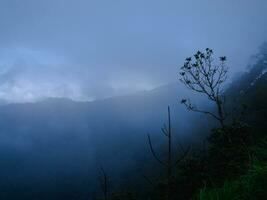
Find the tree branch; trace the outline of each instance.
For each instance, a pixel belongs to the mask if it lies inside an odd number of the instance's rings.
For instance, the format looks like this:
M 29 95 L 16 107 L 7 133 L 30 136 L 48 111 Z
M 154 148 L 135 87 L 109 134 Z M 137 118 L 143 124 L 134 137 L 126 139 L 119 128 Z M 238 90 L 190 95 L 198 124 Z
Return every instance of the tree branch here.
M 191 149 L 191 146 L 187 146 L 189 147 L 184 151 L 183 152 L 181 156 L 177 159 L 174 165 L 174 166 L 178 165 L 181 161 L 185 159 L 186 155 L 187 156 Z
M 166 166 L 167 166 L 166 163 L 165 163 L 159 159 L 159 158 L 155 152 L 153 147 L 152 144 L 151 139 L 149 134 L 147 135 L 148 137 L 148 141 L 151 152 L 154 157 L 161 165 Z

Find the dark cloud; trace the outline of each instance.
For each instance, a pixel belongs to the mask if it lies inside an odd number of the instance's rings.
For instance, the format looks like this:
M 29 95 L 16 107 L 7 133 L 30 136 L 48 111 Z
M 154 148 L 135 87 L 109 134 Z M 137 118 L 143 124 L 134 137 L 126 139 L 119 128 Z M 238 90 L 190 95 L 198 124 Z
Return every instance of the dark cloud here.
M 148 0 L 126 1 L 116 0 L 112 1 L 60 0 L 23 0 L 0 0 L 0 62 L 1 68 L 0 73 L 0 98 L 17 101 L 32 100 L 49 96 L 64 96 L 79 100 L 100 98 L 134 92 L 139 90 L 148 89 L 164 83 L 175 81 L 179 65 L 183 63 L 183 58 L 191 54 L 196 50 L 208 47 L 214 48 L 218 55 L 227 55 L 231 71 L 235 72 L 244 69 L 250 55 L 256 52 L 257 48 L 267 37 L 266 15 L 267 4 L 266 0 L 258 0 L 212 1 L 208 0 L 200 1 L 187 0 L 181 1 L 154 1 Z

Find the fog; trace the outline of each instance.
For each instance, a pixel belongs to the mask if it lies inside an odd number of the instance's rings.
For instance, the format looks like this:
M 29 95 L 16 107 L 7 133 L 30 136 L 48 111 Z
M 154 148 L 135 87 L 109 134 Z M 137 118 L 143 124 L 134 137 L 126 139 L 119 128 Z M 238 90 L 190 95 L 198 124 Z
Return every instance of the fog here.
M 187 0 L 175 1 L 123 1 L 117 0 L 113 1 L 57 0 L 38 1 L 34 0 L 0 0 L 0 7 L 0 67 L 0 99 L 9 102 L 30 102 L 49 97 L 65 97 L 80 101 L 88 101 L 133 93 L 144 90 L 149 90 L 164 84 L 177 81 L 178 68 L 183 64 L 183 59 L 199 49 L 209 47 L 214 49 L 217 55 L 227 55 L 230 71 L 234 74 L 245 69 L 251 55 L 256 52 L 258 46 L 267 39 L 266 32 L 267 4 L 266 0 L 258 0 L 212 1 L 208 0 L 200 1 Z
M 185 58 L 192 55 L 198 50 L 203 50 L 208 47 L 214 49 L 215 57 L 226 56 L 229 69 L 229 82 L 240 75 L 253 60 L 251 56 L 257 53 L 260 45 L 267 40 L 267 0 L 234 0 L 214 1 L 172 0 L 167 1 L 151 0 L 105 0 L 0 0 L 0 159 L 0 199 L 55 200 L 91 199 L 99 195 L 99 167 L 104 166 L 113 181 L 112 189 L 137 184 L 137 189 L 147 186 L 142 176 L 148 171 L 154 174 L 159 169 L 150 154 L 147 142 L 147 133 L 151 134 L 155 148 L 161 157 L 165 156 L 163 149 L 164 145 L 160 131 L 167 118 L 167 106 L 170 106 L 175 144 L 187 145 L 192 144 L 196 147 L 215 125 L 214 120 L 204 115 L 190 112 L 180 103 L 181 99 L 190 97 L 197 106 L 213 109 L 206 99 L 187 90 L 178 80 L 179 70 L 184 63 Z M 254 76 L 266 67 L 264 62 L 260 62 L 259 66 L 251 77 L 246 77 L 229 94 L 239 94 L 240 85 L 252 84 L 248 80 L 256 80 Z

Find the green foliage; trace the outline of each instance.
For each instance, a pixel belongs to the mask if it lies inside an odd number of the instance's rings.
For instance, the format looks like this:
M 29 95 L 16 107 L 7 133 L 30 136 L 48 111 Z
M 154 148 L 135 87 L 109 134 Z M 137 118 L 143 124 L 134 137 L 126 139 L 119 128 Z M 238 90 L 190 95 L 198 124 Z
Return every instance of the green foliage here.
M 236 193 L 237 189 L 238 186 L 234 183 L 226 181 L 223 186 L 223 187 L 216 189 L 210 189 L 206 188 L 206 187 L 200 190 L 199 195 L 199 200 L 235 200 L 240 199 Z
M 231 117 L 225 120 L 224 116 L 218 119 L 224 120 L 220 127 L 212 130 L 207 139 L 208 143 L 204 148 L 194 148 L 187 157 L 173 171 L 172 181 L 168 188 L 168 183 L 166 177 L 156 182 L 151 182 L 151 189 L 149 193 L 145 188 L 143 193 L 147 193 L 142 199 L 164 200 L 171 199 L 166 196 L 169 187 L 170 188 L 173 199 L 186 200 L 190 199 L 203 200 L 262 200 L 267 199 L 267 140 L 266 133 L 267 125 L 266 121 L 267 117 L 267 73 L 265 72 L 267 68 L 267 43 L 262 48 L 255 65 L 246 73 L 241 76 L 223 93 L 227 98 L 227 103 L 225 113 L 232 113 Z M 211 75 L 204 72 L 205 66 L 203 60 L 209 61 L 212 51 L 208 48 L 206 54 L 199 52 L 192 58 L 187 58 L 181 72 L 182 80 L 189 88 L 196 91 L 207 92 L 195 87 L 200 80 L 210 80 L 205 78 Z M 189 110 L 212 115 L 214 113 L 199 110 L 190 103 L 190 101 L 183 99 L 181 103 L 185 104 Z M 133 196 L 128 196 L 124 194 L 116 194 L 112 199 L 133 199 Z M 221 62 L 225 61 L 226 57 L 221 57 Z M 198 78 L 200 74 L 204 75 L 203 79 Z M 194 75 L 191 79 L 188 73 Z M 217 101 L 221 105 L 222 101 Z M 221 97 L 220 95 L 215 100 Z
M 224 94 L 226 95 L 228 100 L 227 111 L 233 114 L 229 120 L 238 119 L 227 125 L 214 129 L 208 138 L 209 145 L 207 157 L 205 157 L 202 168 L 200 170 L 199 160 L 203 160 L 203 156 L 199 155 L 199 157 L 192 160 L 186 164 L 190 167 L 186 167 L 182 174 L 187 175 L 185 183 L 194 191 L 197 187 L 202 188 L 199 193 L 197 199 L 212 200 L 236 199 L 245 200 L 267 199 L 267 147 L 266 130 L 267 126 L 266 122 L 267 116 L 267 75 L 266 71 L 267 67 L 267 44 L 265 44 L 258 55 L 254 66 L 250 68 L 248 72 L 244 74 L 230 86 Z M 191 167 L 193 162 L 194 169 Z
M 250 167 L 251 161 L 251 153 L 249 148 L 252 143 L 251 133 L 247 124 L 237 121 L 236 121 L 231 124 L 221 128 L 214 129 L 208 139 L 210 145 L 209 148 L 209 157 L 208 166 L 210 174 L 213 178 L 213 183 L 221 184 L 223 182 L 227 179 L 233 179 L 237 177 L 246 172 L 246 170 Z
M 193 196 L 191 195 L 194 194 L 200 190 L 198 189 L 204 187 L 207 182 L 209 181 L 207 164 L 207 160 L 206 153 L 198 150 L 191 153 L 191 154 L 179 167 L 178 172 L 177 179 L 176 179 L 179 197 L 179 199 L 189 199 Z
M 238 180 L 230 182 L 226 181 L 225 182 L 223 186 L 219 188 L 206 188 L 206 187 L 200 190 L 199 195 L 197 199 L 202 200 L 229 200 L 227 199 L 236 200 L 262 200 L 266 199 L 267 193 L 267 165 L 265 164 L 261 164 L 257 163 L 252 166 L 252 167 L 248 172 L 246 175 L 242 176 Z
M 239 77 L 224 93 L 227 97 L 227 111 L 232 113 L 231 119 L 237 119 L 233 123 L 214 129 L 208 138 L 209 145 L 208 152 L 204 166 L 209 169 L 205 172 L 205 176 L 203 176 L 203 170 L 199 170 L 195 173 L 188 169 L 189 174 L 202 174 L 202 176 L 196 176 L 206 184 L 199 192 L 196 199 L 203 200 L 222 200 L 226 199 L 241 200 L 256 200 L 267 199 L 267 145 L 266 132 L 267 126 L 266 122 L 267 116 L 267 63 L 267 42 L 261 48 L 256 60 L 254 66 L 250 68 L 248 72 Z M 246 105 L 246 112 L 243 110 L 241 105 Z M 198 185 L 197 181 L 194 186 Z M 189 177 L 189 182 L 192 182 Z
M 243 187 L 244 194 L 246 194 L 247 199 L 255 200 L 266 199 L 267 193 L 267 165 L 254 165 L 247 175 L 242 178 L 241 183 Z M 247 191 L 247 193 L 244 192 Z
M 255 157 L 255 159 L 259 160 L 258 161 L 267 163 L 267 138 L 262 138 L 264 139 L 260 139 L 260 140 L 252 149 L 253 153 Z

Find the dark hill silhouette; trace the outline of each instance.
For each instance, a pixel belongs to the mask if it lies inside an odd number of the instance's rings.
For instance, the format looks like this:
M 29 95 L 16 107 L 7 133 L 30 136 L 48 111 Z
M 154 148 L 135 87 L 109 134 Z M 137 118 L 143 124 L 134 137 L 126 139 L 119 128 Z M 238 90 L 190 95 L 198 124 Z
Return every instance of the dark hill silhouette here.
M 196 120 L 195 115 L 186 111 L 179 101 L 185 95 L 189 95 L 185 89 L 180 88 L 178 84 L 170 84 L 150 91 L 146 91 L 126 96 L 112 98 L 90 102 L 77 102 L 62 98 L 51 98 L 35 103 L 11 104 L 0 106 L 0 148 L 1 166 L 0 195 L 0 199 L 19 199 L 61 199 L 74 199 L 87 199 L 97 185 L 96 169 L 102 164 L 109 169 L 114 177 L 118 177 L 126 171 L 131 169 L 137 161 L 150 157 L 146 144 L 146 132 L 152 132 L 156 138 L 159 129 L 165 121 L 166 111 L 168 104 L 172 107 L 173 122 L 180 140 L 185 141 L 191 137 L 193 132 L 189 121 Z
M 104 165 L 108 172 L 113 178 L 114 186 L 123 184 L 123 180 L 130 170 L 136 176 L 140 175 L 135 167 L 152 159 L 146 143 L 146 133 L 150 132 L 156 141 L 161 126 L 166 120 L 166 109 L 169 104 L 172 109 L 172 116 L 175 136 L 181 143 L 192 139 L 197 140 L 205 130 L 209 130 L 212 123 L 206 123 L 211 119 L 187 111 L 179 102 L 185 96 L 198 100 L 198 104 L 208 106 L 205 101 L 190 94 L 186 89 L 180 88 L 178 84 L 169 84 L 150 91 L 146 91 L 131 95 L 100 100 L 92 102 L 77 102 L 67 99 L 49 98 L 37 103 L 10 104 L 0 106 L 0 176 L 0 199 L 54 200 L 63 199 L 90 199 L 98 187 L 97 180 L 98 175 L 97 170 L 100 165 Z M 235 80 L 227 92 L 234 98 L 240 101 L 255 106 L 250 108 L 252 118 L 259 128 L 266 113 L 265 103 L 266 91 L 266 72 L 252 79 L 253 84 L 240 84 L 236 88 Z M 239 80 L 244 80 L 251 75 L 246 74 Z M 242 95 L 242 89 L 247 95 Z M 155 144 L 158 148 L 162 144 Z

